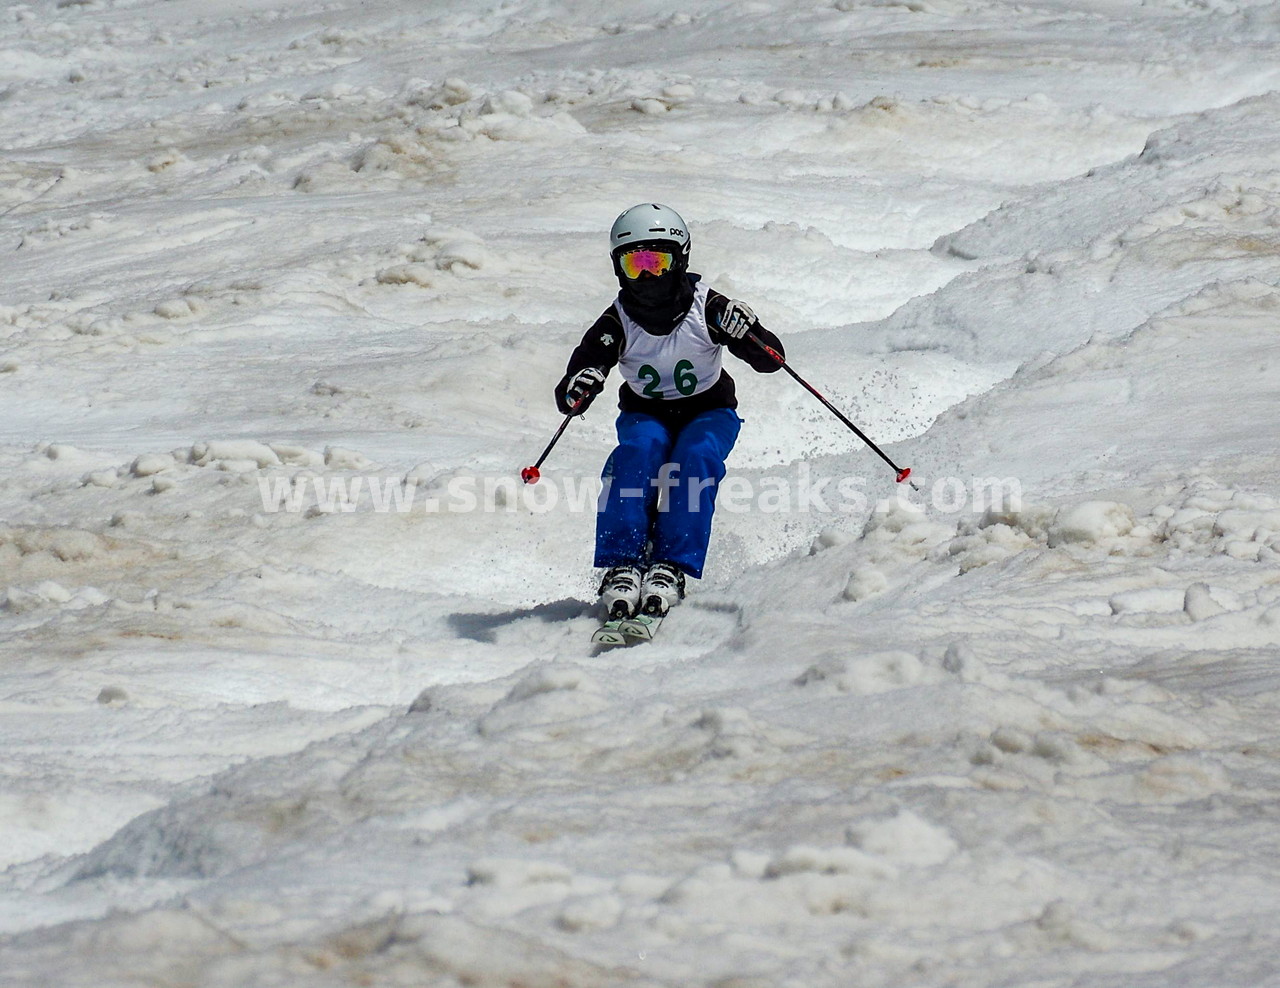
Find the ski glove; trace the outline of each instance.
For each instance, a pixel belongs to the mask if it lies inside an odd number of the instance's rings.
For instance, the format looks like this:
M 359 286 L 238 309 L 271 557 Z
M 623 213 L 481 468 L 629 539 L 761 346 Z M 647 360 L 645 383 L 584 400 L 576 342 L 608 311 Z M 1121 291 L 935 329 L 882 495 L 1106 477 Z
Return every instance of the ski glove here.
M 756 323 L 756 317 L 751 308 L 741 301 L 729 300 L 720 319 L 720 328 L 723 333 L 733 339 L 740 340 L 744 338 L 747 332 L 753 328 Z
M 597 395 L 604 391 L 605 372 L 593 367 L 588 367 L 581 370 L 567 381 L 563 400 L 560 406 L 562 413 L 577 415 L 585 411 Z

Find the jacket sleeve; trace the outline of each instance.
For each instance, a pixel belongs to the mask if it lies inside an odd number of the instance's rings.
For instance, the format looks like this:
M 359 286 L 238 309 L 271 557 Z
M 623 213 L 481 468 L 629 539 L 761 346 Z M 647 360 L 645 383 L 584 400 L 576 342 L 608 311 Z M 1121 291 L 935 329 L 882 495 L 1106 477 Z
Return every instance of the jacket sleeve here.
M 719 329 L 729 298 L 713 289 L 708 295 L 706 308 L 707 320 L 712 341 L 726 346 L 733 355 L 747 363 L 757 372 L 772 373 L 781 368 L 780 363 L 753 341 L 745 339 L 734 339 L 726 335 Z M 775 334 L 763 327 L 757 319 L 751 330 L 766 345 L 774 350 L 785 359 L 785 351 L 781 342 Z
M 555 388 L 555 402 L 563 414 L 570 412 L 564 397 L 570 382 L 582 369 L 594 367 L 607 374 L 620 360 L 624 333 L 614 309 L 610 305 L 586 332 L 581 341 L 571 354 L 564 375 Z

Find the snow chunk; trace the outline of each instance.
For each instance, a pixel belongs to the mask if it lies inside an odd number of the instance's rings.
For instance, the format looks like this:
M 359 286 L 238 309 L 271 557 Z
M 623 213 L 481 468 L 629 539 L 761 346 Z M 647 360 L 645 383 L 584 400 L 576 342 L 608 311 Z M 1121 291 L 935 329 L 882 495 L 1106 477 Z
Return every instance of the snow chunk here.
M 896 878 L 897 869 L 891 864 L 855 847 L 820 848 L 805 846 L 797 846 L 789 849 L 771 861 L 765 871 L 765 878 L 776 879 L 791 875 L 810 873 L 828 875 L 850 875 L 879 880 Z
M 154 313 L 162 318 L 172 320 L 190 317 L 197 311 L 189 299 L 172 299 L 158 303 L 154 308 Z
M 505 888 L 511 888 L 548 883 L 570 883 L 574 875 L 568 868 L 551 862 L 501 858 L 488 858 L 472 863 L 467 869 L 467 884 L 472 885 L 489 885 Z
M 507 702 L 520 702 L 541 694 L 582 689 L 588 691 L 598 688 L 596 682 L 577 668 L 569 667 L 546 666 L 535 670 L 524 677 L 511 689 L 506 698 Z
M 346 164 L 336 161 L 325 161 L 305 169 L 294 179 L 293 188 L 301 193 L 314 193 L 339 192 L 348 190 L 351 184 L 352 170 Z
M 41 596 L 17 587 L 11 587 L 7 589 L 3 603 L 3 609 L 12 614 L 24 614 L 39 609 L 47 603 Z
M 963 682 L 982 682 L 990 677 L 985 663 L 967 642 L 953 642 L 948 645 L 942 660 L 942 668 L 947 672 L 959 677 Z
M 507 696 L 482 717 L 478 726 L 481 736 L 495 737 L 514 731 L 526 731 L 530 740 L 545 740 L 553 734 L 563 736 L 566 723 L 600 712 L 609 706 L 596 681 L 573 666 L 543 666 L 530 672 L 515 684 Z M 554 732 L 548 729 L 555 724 Z
M 534 116 L 523 111 L 518 113 L 504 112 L 483 112 L 476 116 L 460 120 L 461 132 L 479 135 L 494 141 L 507 141 L 537 143 L 557 143 L 586 134 L 586 129 L 569 113 L 559 112 L 546 116 Z
M 412 105 L 416 105 L 427 109 L 440 110 L 467 103 L 476 97 L 475 91 L 466 81 L 452 76 L 437 85 L 415 92 L 407 101 Z
M 1047 505 L 1024 504 L 1017 511 L 989 509 L 985 511 L 980 522 L 980 527 L 985 528 L 1005 526 L 1025 534 L 1031 540 L 1041 540 L 1047 538 L 1048 530 L 1058 511 Z
M 888 588 L 889 582 L 886 576 L 879 570 L 872 567 L 861 567 L 852 573 L 846 585 L 842 595 L 846 601 L 860 601 L 879 594 Z
M 105 488 L 112 488 L 116 486 L 119 480 L 117 472 L 114 468 L 92 471 L 82 478 L 82 486 L 93 486 Z
M 945 545 L 946 554 L 957 562 L 962 574 L 977 568 L 999 562 L 1022 551 L 1044 537 L 1046 525 L 1053 514 L 1052 509 L 1032 509 L 1015 512 L 995 512 L 988 510 L 977 523 L 963 522 L 957 527 L 957 536 Z
M 1028 733 L 1017 728 L 1005 726 L 998 728 L 991 734 L 990 742 L 996 749 L 1007 754 L 1022 754 L 1030 751 L 1034 744 L 1034 738 Z
M 1230 508 L 1219 513 L 1214 519 L 1213 532 L 1215 536 L 1245 540 L 1257 539 L 1259 532 L 1273 532 L 1280 531 L 1280 511 L 1270 510 L 1246 510 L 1239 508 Z
M 1196 583 L 1191 585 L 1185 590 L 1183 609 L 1193 622 L 1199 622 L 1218 615 L 1224 613 L 1225 609 L 1212 597 L 1209 586 L 1204 583 Z
M 1121 937 L 1079 917 L 1067 902 L 1060 901 L 1049 904 L 1037 919 L 1035 927 L 1053 941 L 1093 951 L 1114 950 L 1124 942 Z
M 784 89 L 774 94 L 771 100 L 780 105 L 792 109 L 802 109 L 810 106 L 811 102 L 803 92 L 793 89 Z
M 1165 803 L 1178 803 L 1205 798 L 1216 793 L 1227 791 L 1231 788 L 1230 779 L 1223 767 L 1205 756 L 1196 754 L 1178 754 L 1159 759 L 1149 765 L 1137 780 L 1138 793 L 1147 799 Z
M 12 545 L 20 557 L 34 557 L 45 556 L 62 563 L 80 562 L 94 557 L 108 547 L 104 539 L 96 534 L 81 529 L 67 528 L 47 528 L 17 529 L 0 527 L 0 547 Z
M 926 670 L 919 657 L 907 651 L 887 651 L 857 657 L 849 660 L 829 659 L 811 666 L 795 680 L 796 685 L 805 686 L 820 684 L 841 693 L 868 695 L 885 692 L 921 683 L 926 679 Z
M 167 454 L 143 454 L 136 458 L 129 469 L 133 476 L 142 478 L 151 476 L 173 468 L 176 464 L 174 456 Z
M 285 465 L 315 468 L 325 466 L 325 457 L 320 452 L 296 445 L 272 443 L 268 446 Z
M 204 467 L 226 463 L 249 462 L 256 468 L 263 468 L 280 465 L 280 458 L 271 448 L 264 444 L 250 440 L 198 442 L 191 449 L 191 461 L 197 465 Z
M 821 530 L 811 543 L 809 551 L 810 555 L 815 555 L 827 549 L 847 544 L 855 540 L 856 536 L 847 530 L 833 526 L 829 526 Z
M 435 268 L 419 263 L 406 263 L 379 270 L 375 277 L 378 284 L 395 285 L 416 285 L 423 288 L 434 288 L 436 283 Z
M 709 733 L 711 737 L 706 751 L 713 759 L 749 759 L 760 755 L 774 746 L 765 729 L 755 721 L 745 709 L 735 707 L 707 708 L 693 724 L 694 728 Z
M 359 452 L 336 446 L 327 446 L 324 453 L 324 463 L 330 470 L 362 470 L 367 469 L 374 465 L 372 461 Z
M 65 444 L 53 443 L 44 448 L 44 455 L 49 459 L 55 461 L 72 461 L 85 459 L 87 455 L 75 447 Z
M 400 135 L 392 135 L 383 138 L 366 147 L 354 156 L 351 166 L 352 171 L 367 176 L 383 174 L 408 178 L 421 178 L 443 171 L 444 165 L 438 149 L 432 145 Z
M 556 922 L 559 927 L 569 932 L 578 932 L 610 929 L 616 926 L 622 917 L 624 907 L 622 902 L 618 897 L 611 895 L 599 895 L 573 900 L 565 905 L 558 916 Z
M 469 240 L 455 240 L 441 244 L 435 263 L 437 269 L 450 271 L 456 273 L 462 269 L 478 270 L 490 263 L 492 256 L 482 244 Z
M 36 595 L 53 604 L 65 604 L 72 600 L 73 594 L 60 584 L 52 580 L 41 582 L 35 589 Z
M 1125 591 L 1111 596 L 1107 601 L 1112 613 L 1116 615 L 1127 614 L 1158 613 L 1175 612 L 1183 608 L 1184 591 L 1176 588 L 1156 587 Z
M 947 831 L 925 820 L 908 810 L 904 809 L 889 817 L 864 820 L 850 826 L 846 833 L 846 839 L 851 846 L 901 865 L 914 866 L 928 866 L 940 864 L 953 856 L 958 850 L 958 844 Z
M 521 116 L 528 116 L 533 110 L 533 100 L 525 94 L 514 90 L 508 90 L 487 97 L 480 111 L 485 114 L 492 114 L 503 113 Z
M 101 689 L 97 697 L 97 702 L 102 705 L 116 707 L 125 705 L 129 698 L 127 693 L 123 688 L 116 686 L 108 686 Z
M 148 159 L 145 166 L 151 173 L 159 173 L 181 165 L 189 163 L 188 159 L 177 150 L 171 148 Z
M 927 515 L 917 507 L 897 498 L 889 498 L 877 504 L 863 529 L 862 539 L 876 545 L 892 545 L 901 552 L 904 558 L 924 558 L 932 548 L 952 538 L 956 532 L 954 524 L 945 524 L 929 519 Z
M 172 909 L 160 909 L 134 915 L 112 916 L 92 932 L 92 950 L 97 956 L 110 957 L 119 955 L 167 953 L 226 950 L 227 946 L 224 935 L 190 912 Z
M 1133 530 L 1135 518 L 1132 508 L 1119 502 L 1098 500 L 1085 502 L 1061 509 L 1055 517 L 1048 531 L 1048 544 L 1053 547 L 1069 543 L 1084 543 L 1103 544 L 1128 534 Z

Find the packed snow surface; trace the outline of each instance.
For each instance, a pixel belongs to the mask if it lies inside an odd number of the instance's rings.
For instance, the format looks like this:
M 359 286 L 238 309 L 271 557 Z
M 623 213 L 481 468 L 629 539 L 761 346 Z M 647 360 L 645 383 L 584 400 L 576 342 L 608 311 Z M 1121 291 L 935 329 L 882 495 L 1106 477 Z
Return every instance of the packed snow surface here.
M 1280 22 L 1274 4 L 1244 0 L 844 0 L 421 2 L 403 0 L 61 0 L 0 10 L 0 876 L 0 985 L 523 986 L 1255 988 L 1280 981 L 1280 317 Z M 618 211 L 648 199 L 669 203 L 690 221 L 694 269 L 781 335 L 793 366 L 915 474 L 914 492 L 789 378 L 735 367 L 745 427 L 723 490 L 708 571 L 650 645 L 593 653 L 593 484 L 613 436 L 607 397 L 568 429 L 533 487 L 517 481 L 560 423 L 550 396 L 572 346 L 614 294 L 605 234 Z

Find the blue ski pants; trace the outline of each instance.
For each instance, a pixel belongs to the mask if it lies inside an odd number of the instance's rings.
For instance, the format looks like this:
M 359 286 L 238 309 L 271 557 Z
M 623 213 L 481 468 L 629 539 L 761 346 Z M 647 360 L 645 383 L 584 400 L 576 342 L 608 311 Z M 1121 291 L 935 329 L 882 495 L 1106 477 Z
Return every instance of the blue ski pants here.
M 626 411 L 617 418 L 618 445 L 607 459 L 602 476 L 604 484 L 598 508 L 595 565 L 604 568 L 646 560 L 673 562 L 691 577 L 701 578 L 708 546 L 717 487 L 725 475 L 725 461 L 738 436 L 741 422 L 735 410 L 724 408 L 704 412 L 674 431 L 654 416 Z

